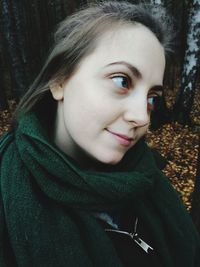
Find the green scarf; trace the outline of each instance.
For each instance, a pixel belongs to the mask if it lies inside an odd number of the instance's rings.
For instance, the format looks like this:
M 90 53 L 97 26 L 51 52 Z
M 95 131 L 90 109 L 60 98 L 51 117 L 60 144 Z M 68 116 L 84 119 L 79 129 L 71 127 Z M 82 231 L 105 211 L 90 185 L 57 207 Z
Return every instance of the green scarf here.
M 200 266 L 200 246 L 198 235 L 190 218 L 174 190 L 168 181 L 157 168 L 150 150 L 142 139 L 125 156 L 122 162 L 105 172 L 89 171 L 82 169 L 54 145 L 45 131 L 43 124 L 34 113 L 27 113 L 20 121 L 16 130 L 7 134 L 1 139 L 0 148 L 1 155 L 0 190 L 0 267 L 13 267 L 17 266 L 24 267 L 67 267 L 88 267 L 92 266 L 99 267 L 105 266 L 112 267 L 123 266 L 113 246 L 112 242 L 94 217 L 94 211 L 108 211 L 116 210 L 123 206 L 130 205 L 152 235 L 154 243 L 158 249 L 158 253 L 163 267 L 187 267 Z

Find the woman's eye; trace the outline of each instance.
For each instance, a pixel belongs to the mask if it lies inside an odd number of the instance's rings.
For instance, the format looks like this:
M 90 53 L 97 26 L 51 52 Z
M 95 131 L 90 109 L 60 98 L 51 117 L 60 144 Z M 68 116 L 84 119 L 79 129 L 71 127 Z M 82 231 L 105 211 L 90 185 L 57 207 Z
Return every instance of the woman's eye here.
M 125 76 L 115 76 L 111 78 L 113 79 L 112 80 L 118 87 L 123 88 L 129 88 L 130 82 L 129 83 L 129 78 Z
M 160 95 L 151 95 L 153 96 L 149 96 L 147 102 L 148 107 L 148 111 L 153 111 L 158 107 L 161 97 Z

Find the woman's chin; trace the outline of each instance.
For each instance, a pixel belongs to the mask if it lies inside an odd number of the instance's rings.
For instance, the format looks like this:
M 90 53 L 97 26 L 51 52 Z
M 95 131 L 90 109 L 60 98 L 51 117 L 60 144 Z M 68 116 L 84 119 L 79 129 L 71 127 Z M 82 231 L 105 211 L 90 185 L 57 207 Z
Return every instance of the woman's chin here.
M 111 165 L 115 165 L 119 163 L 123 158 L 125 154 L 125 152 L 119 151 L 102 150 L 102 147 L 101 149 L 94 151 L 93 149 L 92 153 L 90 153 L 86 151 L 79 151 L 78 155 L 74 158 L 82 167 L 92 169 L 96 169 L 104 167 Z
M 96 158 L 96 160 L 102 163 L 103 164 L 111 165 L 115 165 L 119 163 L 122 159 L 124 156 L 124 154 L 122 153 L 118 153 L 114 154 L 109 154 L 101 155 Z

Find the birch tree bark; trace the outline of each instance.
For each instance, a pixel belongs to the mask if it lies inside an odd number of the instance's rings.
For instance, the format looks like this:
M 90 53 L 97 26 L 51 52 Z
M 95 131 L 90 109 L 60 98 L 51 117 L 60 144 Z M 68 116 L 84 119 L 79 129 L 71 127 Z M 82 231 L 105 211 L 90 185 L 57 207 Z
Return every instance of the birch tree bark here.
M 163 3 L 163 1 L 161 0 L 151 0 L 151 3 L 154 4 L 162 5 Z
M 184 59 L 182 72 L 181 77 L 180 93 L 178 94 L 176 102 L 174 109 L 175 119 L 182 123 L 186 123 L 190 124 L 190 113 L 192 106 L 195 92 L 195 88 L 197 77 L 198 70 L 199 66 L 200 38 L 200 0 L 192 0 L 191 6 L 188 19 L 188 28 L 186 48 Z

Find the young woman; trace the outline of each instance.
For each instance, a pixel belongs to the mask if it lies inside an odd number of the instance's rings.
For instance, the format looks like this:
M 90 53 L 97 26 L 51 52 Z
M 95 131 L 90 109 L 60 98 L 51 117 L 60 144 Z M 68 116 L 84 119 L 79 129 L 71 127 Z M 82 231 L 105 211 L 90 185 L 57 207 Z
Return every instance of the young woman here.
M 41 267 L 80 267 L 155 266 L 170 267 L 187 267 L 200 266 L 200 246 L 198 234 L 179 198 L 168 181 L 157 167 L 150 150 L 146 144 L 143 137 L 148 129 L 151 112 L 154 108 L 155 99 L 161 96 L 166 55 L 171 50 L 169 33 L 171 28 L 163 10 L 159 7 L 136 5 L 124 2 L 111 2 L 107 1 L 83 9 L 61 23 L 55 35 L 55 45 L 37 79 L 21 101 L 15 114 L 13 127 L 1 140 L 0 239 L 0 266 Z

